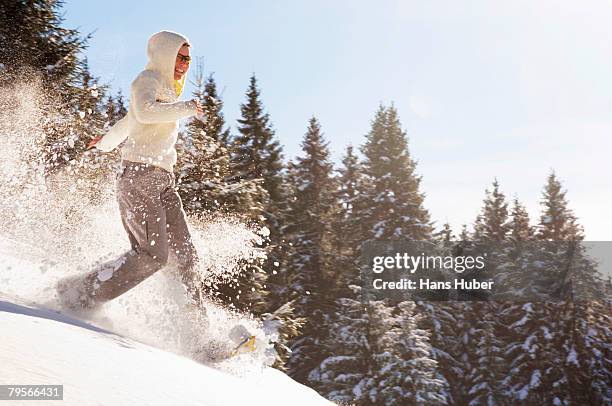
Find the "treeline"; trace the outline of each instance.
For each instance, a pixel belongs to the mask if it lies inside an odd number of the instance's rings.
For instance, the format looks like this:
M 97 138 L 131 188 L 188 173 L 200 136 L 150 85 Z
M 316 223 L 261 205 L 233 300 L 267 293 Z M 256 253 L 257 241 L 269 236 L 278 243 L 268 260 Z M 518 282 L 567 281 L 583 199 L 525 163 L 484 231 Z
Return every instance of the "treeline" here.
M 270 231 L 263 248 L 268 260 L 241 264 L 242 271 L 235 279 L 218 285 L 209 293 L 229 306 L 264 317 L 274 316 L 281 322 L 278 367 L 337 403 L 363 405 L 455 404 L 607 404 L 612 403 L 610 345 L 612 341 L 609 288 L 585 253 L 577 248 L 574 272 L 566 272 L 563 252 L 538 248 L 538 243 L 583 241 L 583 230 L 569 206 L 561 183 L 553 171 L 546 180 L 542 194 L 540 218 L 534 223 L 519 200 L 508 201 L 496 180 L 486 192 L 482 209 L 470 228 L 466 225 L 455 235 L 448 223 L 437 229 L 424 205 L 419 176 L 395 105 L 379 105 L 362 145 L 347 147 L 340 165 L 334 167 L 321 122 L 314 116 L 306 122 L 301 155 L 286 161 L 254 75 L 250 79 L 234 133 L 226 121 L 214 77 L 196 69 L 194 96 L 205 106 L 207 121 L 190 120 L 180 137 L 176 173 L 185 210 L 193 219 L 223 212 Z M 60 2 L 48 0 L 22 1 L 11 0 L 0 3 L 0 86 L 12 86 L 28 75 L 38 78 L 69 122 L 63 126 L 51 125 L 40 155 L 48 174 L 80 166 L 93 180 L 109 177 L 119 159 L 118 154 L 84 154 L 85 146 L 92 137 L 101 134 L 127 111 L 122 95 L 113 96 L 89 71 L 83 55 L 88 37 L 80 38 L 78 31 L 61 28 Z M 534 269 L 523 264 L 538 264 L 535 288 L 564 294 L 535 301 L 446 302 L 381 300 L 363 303 L 360 256 L 364 246 L 374 241 L 434 241 L 444 247 L 467 241 L 506 243 L 510 247 L 503 261 L 487 269 L 520 281 L 533 277 Z M 568 295 L 567 289 L 581 288 L 582 296 Z

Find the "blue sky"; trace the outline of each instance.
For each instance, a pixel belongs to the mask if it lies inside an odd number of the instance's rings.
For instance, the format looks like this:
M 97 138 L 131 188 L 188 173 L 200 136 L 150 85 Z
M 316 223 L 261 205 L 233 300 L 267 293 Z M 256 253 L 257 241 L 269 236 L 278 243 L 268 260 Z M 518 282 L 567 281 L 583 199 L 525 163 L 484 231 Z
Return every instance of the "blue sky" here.
M 570 205 L 584 224 L 589 240 L 611 240 L 612 216 L 603 214 L 612 202 L 612 183 L 609 179 L 612 123 L 612 3 L 603 1 L 540 0 L 536 1 L 444 0 L 320 1 L 227 1 L 139 2 L 110 0 L 103 2 L 67 1 L 64 7 L 65 25 L 93 35 L 87 54 L 92 71 L 115 90 L 128 91 L 130 82 L 144 66 L 146 38 L 158 30 L 169 29 L 185 33 L 193 43 L 192 53 L 203 57 L 206 73 L 214 73 L 225 104 L 225 118 L 234 127 L 251 73 L 258 75 L 263 101 L 288 159 L 297 156 L 308 119 L 314 114 L 320 121 L 335 161 L 339 163 L 347 144 L 361 145 L 378 104 L 394 102 L 408 135 L 410 151 L 417 162 L 426 196 L 425 205 L 439 225 L 448 220 L 457 231 L 462 223 L 473 223 L 486 190 L 496 176 L 509 199 L 517 196 L 527 206 L 533 220 L 538 213 L 541 190 L 549 171 L 554 168 L 569 192 Z

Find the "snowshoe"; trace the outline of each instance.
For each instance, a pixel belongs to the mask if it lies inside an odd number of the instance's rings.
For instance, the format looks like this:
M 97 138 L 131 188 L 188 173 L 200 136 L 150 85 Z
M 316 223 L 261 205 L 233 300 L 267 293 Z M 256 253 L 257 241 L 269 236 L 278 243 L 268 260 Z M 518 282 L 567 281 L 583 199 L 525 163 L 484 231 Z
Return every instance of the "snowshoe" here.
M 256 350 L 256 338 L 253 334 L 252 336 L 246 338 L 240 343 L 232 350 L 231 356 L 233 356 L 244 353 L 253 352 Z

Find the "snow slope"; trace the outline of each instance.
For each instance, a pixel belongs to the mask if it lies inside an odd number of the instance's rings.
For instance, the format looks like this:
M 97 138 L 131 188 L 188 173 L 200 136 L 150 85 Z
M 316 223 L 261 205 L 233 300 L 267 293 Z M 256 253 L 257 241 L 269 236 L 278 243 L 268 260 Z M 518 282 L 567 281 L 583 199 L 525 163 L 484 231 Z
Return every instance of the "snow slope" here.
M 41 307 L 28 305 L 23 302 L 0 294 L 0 384 L 49 384 L 64 385 L 64 404 L 84 406 L 89 405 L 282 405 L 331 405 L 313 390 L 295 382 L 280 371 L 268 367 L 252 371 L 241 377 L 236 377 L 178 355 L 143 344 L 84 322 Z M 19 401 L 18 405 L 27 405 L 29 401 Z M 36 406 L 40 401 L 33 401 Z
M 55 312 L 51 288 L 59 277 L 78 271 L 74 263 L 40 244 L 28 244 L 0 235 L 0 384 L 29 385 L 64 385 L 64 401 L 49 403 L 76 406 L 99 405 L 109 406 L 188 405 L 333 405 L 313 390 L 296 382 L 280 371 L 266 366 L 264 352 L 240 355 L 222 364 L 207 365 L 191 360 L 189 346 L 185 347 L 183 340 L 201 333 L 181 310 L 173 280 L 160 272 L 120 298 L 105 305 L 103 313 L 84 319 Z M 249 324 L 250 320 L 237 318 L 217 309 L 209 308 L 212 329 L 203 333 L 223 337 L 235 322 Z M 23 401 L 0 401 L 0 405 L 11 404 L 37 406 L 47 402 Z M 256 328 L 257 335 L 264 334 Z

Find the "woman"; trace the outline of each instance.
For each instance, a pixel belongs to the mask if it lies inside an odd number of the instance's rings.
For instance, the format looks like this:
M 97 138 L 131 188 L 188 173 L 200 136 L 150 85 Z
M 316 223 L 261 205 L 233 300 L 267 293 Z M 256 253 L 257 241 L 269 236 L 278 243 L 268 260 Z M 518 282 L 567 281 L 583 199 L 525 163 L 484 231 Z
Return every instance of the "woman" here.
M 145 68 L 132 83 L 128 114 L 114 125 L 103 138 L 95 138 L 88 147 L 110 152 L 125 140 L 121 150 L 122 166 L 117 181 L 117 196 L 122 222 L 131 244 L 131 249 L 119 258 L 103 265 L 84 277 L 80 276 L 61 281 L 58 286 L 61 300 L 70 307 L 90 308 L 113 299 L 129 290 L 165 266 L 171 253 L 175 256 L 183 281 L 198 306 L 201 300 L 201 293 L 195 282 L 193 269 L 197 261 L 197 254 L 192 242 L 181 200 L 175 188 L 174 166 L 176 162 L 175 144 L 178 136 L 179 120 L 204 113 L 198 100 L 178 101 L 183 88 L 190 61 L 190 43 L 186 37 L 174 32 L 162 31 L 150 36 L 147 50 L 148 62 Z

